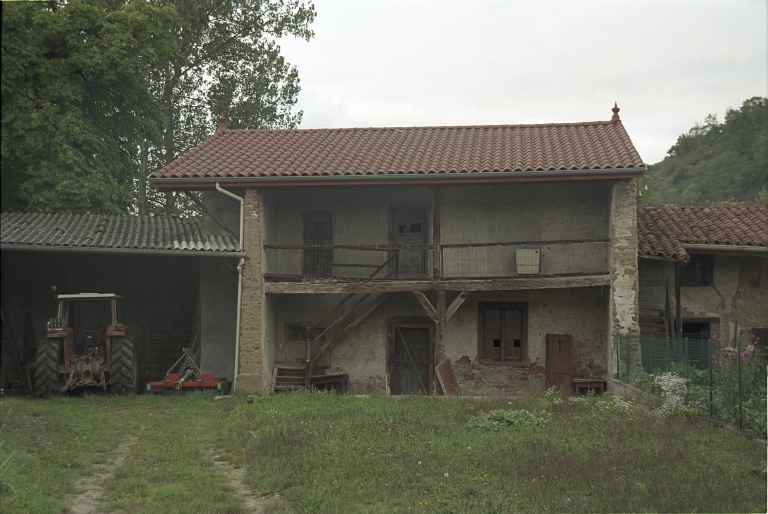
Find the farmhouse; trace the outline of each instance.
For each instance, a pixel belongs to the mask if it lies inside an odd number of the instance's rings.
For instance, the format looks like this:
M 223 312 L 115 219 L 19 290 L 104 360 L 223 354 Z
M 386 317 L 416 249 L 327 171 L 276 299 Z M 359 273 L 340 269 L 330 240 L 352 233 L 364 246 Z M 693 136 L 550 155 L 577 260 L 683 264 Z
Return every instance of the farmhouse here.
M 152 184 L 160 190 L 202 191 L 205 223 L 215 235 L 238 234 L 245 254 L 238 266 L 237 322 L 223 327 L 209 311 L 222 308 L 211 302 L 201 303 L 202 368 L 221 366 L 215 355 L 235 351 L 234 369 L 222 367 L 214 371 L 236 376 L 236 389 L 261 393 L 315 385 L 359 393 L 430 394 L 439 390 L 434 366 L 450 358 L 463 395 L 487 395 L 544 390 L 549 383 L 570 387 L 574 379 L 611 383 L 615 357 L 611 343 L 619 332 L 639 331 L 635 181 L 646 169 L 623 126 L 616 106 L 609 121 L 539 125 L 303 130 L 228 130 L 222 116 L 216 134 L 154 174 Z M 200 298 L 207 298 L 227 282 L 222 268 L 207 260 L 201 262 Z
M 642 334 L 720 340 L 730 343 L 737 339 L 743 347 L 756 338 L 764 344 L 768 341 L 768 206 L 765 202 L 695 205 L 642 206 L 638 210 L 638 221 L 640 329 Z

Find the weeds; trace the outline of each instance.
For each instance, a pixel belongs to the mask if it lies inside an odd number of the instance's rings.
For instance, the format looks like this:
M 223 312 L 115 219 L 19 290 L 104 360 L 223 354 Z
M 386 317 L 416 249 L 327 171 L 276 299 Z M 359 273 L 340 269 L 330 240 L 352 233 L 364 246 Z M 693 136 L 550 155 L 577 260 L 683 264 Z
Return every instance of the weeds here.
M 549 422 L 551 418 L 551 414 L 544 412 L 540 412 L 534 413 L 524 409 L 519 410 L 495 410 L 479 416 L 473 417 L 466 425 L 472 428 L 476 428 L 489 431 L 497 431 L 502 428 L 511 427 L 539 427 L 544 425 Z

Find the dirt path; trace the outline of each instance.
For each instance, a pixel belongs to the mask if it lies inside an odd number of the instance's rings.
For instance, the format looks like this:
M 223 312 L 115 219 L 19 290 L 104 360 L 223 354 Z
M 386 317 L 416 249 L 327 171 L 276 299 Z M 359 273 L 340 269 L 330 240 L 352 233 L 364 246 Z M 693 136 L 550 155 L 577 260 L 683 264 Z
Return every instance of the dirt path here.
M 245 468 L 234 468 L 228 463 L 224 461 L 218 460 L 219 455 L 211 450 L 211 457 L 214 463 L 229 479 L 230 485 L 234 488 L 236 492 L 243 500 L 248 510 L 252 514 L 263 514 L 267 505 L 273 502 L 278 501 L 280 497 L 276 494 L 260 496 L 247 486 L 245 484 L 243 480 L 245 475 Z
M 121 466 L 137 441 L 137 437 L 129 434 L 126 439 L 112 452 L 111 457 L 107 462 L 96 465 L 96 472 L 92 475 L 83 477 L 76 483 L 76 487 L 84 492 L 75 495 L 71 495 L 68 499 L 69 506 L 74 514 L 89 514 L 95 512 L 98 506 L 102 502 L 104 495 L 104 486 L 112 476 L 117 468 Z

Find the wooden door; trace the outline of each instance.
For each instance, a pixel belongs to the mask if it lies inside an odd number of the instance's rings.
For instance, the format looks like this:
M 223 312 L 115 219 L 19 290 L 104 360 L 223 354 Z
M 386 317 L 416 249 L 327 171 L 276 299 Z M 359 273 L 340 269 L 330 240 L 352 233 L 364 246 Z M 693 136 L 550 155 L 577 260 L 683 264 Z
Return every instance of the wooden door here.
M 393 245 L 412 246 L 424 245 L 426 240 L 426 226 L 425 222 L 426 214 L 425 209 L 415 208 L 399 208 L 392 211 L 391 241 Z M 426 273 L 426 250 L 399 250 L 397 265 L 398 277 L 423 277 Z
M 573 348 L 571 335 L 560 335 L 546 334 L 547 358 L 547 365 L 546 369 L 547 383 L 547 388 L 554 386 L 568 393 L 572 392 L 573 385 Z
M 424 325 L 402 324 L 404 325 L 393 325 L 391 334 L 390 357 L 390 374 L 391 394 L 397 395 L 410 394 L 418 394 L 431 395 L 434 375 L 434 348 L 433 327 L 429 325 Z
M 333 250 L 327 247 L 332 245 L 333 234 L 332 217 L 331 213 L 313 213 L 304 215 L 304 228 L 303 233 L 304 245 L 310 248 L 305 248 L 303 258 L 303 276 L 315 276 L 328 277 L 332 275 L 332 268 Z

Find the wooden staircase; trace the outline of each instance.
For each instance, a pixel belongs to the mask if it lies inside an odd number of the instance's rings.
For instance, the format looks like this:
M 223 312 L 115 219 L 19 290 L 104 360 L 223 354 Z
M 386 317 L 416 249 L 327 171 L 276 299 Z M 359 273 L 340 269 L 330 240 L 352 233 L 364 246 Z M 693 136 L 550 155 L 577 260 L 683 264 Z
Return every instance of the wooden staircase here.
M 313 339 L 307 341 L 307 351 L 306 362 L 302 364 L 284 363 L 276 363 L 273 369 L 272 386 L 272 392 L 287 391 L 292 391 L 311 388 L 313 378 L 318 378 L 323 375 L 315 375 L 316 371 L 321 371 L 326 366 L 320 366 L 316 363 L 321 359 L 353 329 L 378 308 L 387 298 L 386 293 L 353 293 L 348 295 L 325 316 L 306 330 L 307 334 L 313 334 L 317 328 L 328 323 L 327 327 Z

